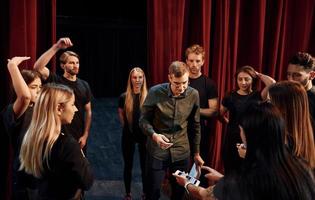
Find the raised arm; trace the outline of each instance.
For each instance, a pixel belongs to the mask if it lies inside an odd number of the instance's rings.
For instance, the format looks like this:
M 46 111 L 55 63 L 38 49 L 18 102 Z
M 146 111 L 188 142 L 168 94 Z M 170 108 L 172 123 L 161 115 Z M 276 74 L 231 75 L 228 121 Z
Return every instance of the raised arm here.
M 257 77 L 259 77 L 259 78 L 265 85 L 265 86 L 261 93 L 262 100 L 266 100 L 268 97 L 268 90 L 271 85 L 277 82 L 271 77 L 267 75 L 260 73 L 256 72 Z
M 34 65 L 34 69 L 38 71 L 42 76 L 42 77 L 44 80 L 48 78 L 49 74 L 50 73 L 48 68 L 46 66 L 54 55 L 61 49 L 65 49 L 74 45 L 72 43 L 70 39 L 71 38 L 64 37 L 66 38 L 61 38 L 49 49 L 39 57 L 36 61 Z
M 29 89 L 22 76 L 18 67 L 19 64 L 24 61 L 30 59 L 30 57 L 14 57 L 10 59 L 8 59 L 7 67 L 11 77 L 13 86 L 15 92 L 17 97 L 13 105 L 13 110 L 15 114 L 16 119 L 17 119 L 24 113 L 28 106 L 30 102 L 31 98 L 31 94 Z

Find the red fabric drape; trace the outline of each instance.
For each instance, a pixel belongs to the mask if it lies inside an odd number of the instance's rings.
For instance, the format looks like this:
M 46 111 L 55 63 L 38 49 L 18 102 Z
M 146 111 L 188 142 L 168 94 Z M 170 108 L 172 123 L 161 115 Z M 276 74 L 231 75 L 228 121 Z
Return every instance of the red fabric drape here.
M 238 0 L 234 1 L 222 0 L 172 1 L 148 0 L 149 50 L 149 65 L 151 69 L 150 77 L 153 84 L 167 81 L 167 68 L 170 62 L 183 57 L 185 48 L 197 42 L 206 48 L 206 61 L 203 72 L 217 82 L 220 102 L 224 95 L 235 87 L 234 75 L 237 68 L 244 65 L 251 65 L 258 71 L 268 74 L 278 80 L 285 79 L 286 70 L 288 59 L 298 51 L 306 51 L 315 56 L 314 39 L 311 35 L 315 33 L 315 18 L 314 14 L 315 0 L 295 0 L 289 1 L 281 0 L 277 1 L 269 0 L 254 1 L 248 0 Z M 220 150 L 221 150 L 223 128 L 219 121 L 216 126 L 215 137 L 215 149 L 211 156 L 213 167 L 222 171 Z
M 32 69 L 36 58 L 55 41 L 56 29 L 56 0 L 43 0 L 39 1 L 35 0 L 5 0 L 0 2 L 1 20 L 0 29 L 5 33 L 0 34 L 0 43 L 3 44 L 0 54 L 2 70 L 3 70 L 0 87 L 1 97 L 1 111 L 3 106 L 8 104 L 9 99 L 10 87 L 11 82 L 6 67 L 6 59 L 15 56 L 30 56 L 32 60 L 22 63 L 20 68 Z M 5 134 L 1 134 L 1 141 L 4 143 L 1 147 L 0 157 L 2 161 L 0 173 L 1 180 L 0 185 L 0 199 L 11 199 L 12 185 L 12 151 L 9 139 Z
M 41 1 L 33 0 L 10 0 L 9 3 L 9 38 L 8 55 L 9 57 L 18 56 L 29 56 L 32 58 L 30 60 L 22 64 L 23 68 L 32 69 L 34 64 L 36 60 L 39 55 L 38 53 L 42 52 L 55 41 L 56 29 L 56 0 L 45 0 Z

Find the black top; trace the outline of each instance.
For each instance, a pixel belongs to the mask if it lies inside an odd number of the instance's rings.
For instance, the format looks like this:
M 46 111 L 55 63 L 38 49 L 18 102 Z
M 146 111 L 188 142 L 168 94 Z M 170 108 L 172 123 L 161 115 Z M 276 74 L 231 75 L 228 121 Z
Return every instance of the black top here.
M 227 95 L 223 98 L 222 103 L 223 106 L 228 109 L 229 113 L 229 123 L 228 125 L 233 129 L 239 130 L 239 119 L 247 105 L 252 101 L 257 101 L 261 100 L 261 96 L 260 92 L 256 91 L 254 91 L 251 93 L 247 95 L 241 95 L 236 92 L 238 91 L 232 91 Z
M 193 79 L 194 78 L 189 78 L 189 86 L 193 87 L 195 89 L 199 92 L 200 106 L 200 108 L 209 108 L 208 99 L 218 98 L 218 94 L 216 86 L 213 80 L 212 80 L 204 75 L 202 75 L 197 78 Z
M 24 188 L 36 188 L 37 183 L 35 182 L 37 181 L 34 177 L 23 172 L 18 170 L 20 166 L 19 154 L 23 139 L 30 124 L 32 119 L 33 107 L 28 107 L 24 113 L 16 120 L 15 114 L 13 110 L 13 104 L 9 104 L 3 111 L 2 115 L 6 131 L 10 140 L 10 145 L 12 145 L 13 155 L 13 175 L 12 180 L 16 188 L 26 189 Z
M 69 199 L 74 196 L 74 195 L 78 189 L 87 190 L 92 186 L 93 182 L 93 175 L 92 170 L 88 161 L 84 156 L 77 141 L 70 135 L 61 133 L 52 148 L 49 163 L 49 168 L 45 165 L 46 161 L 44 161 L 44 167 L 45 171 L 42 177 L 39 181 L 39 193 L 40 199 L 58 200 Z
M 134 94 L 132 95 L 133 99 L 133 111 L 132 115 L 133 121 L 132 119 L 132 124 L 129 124 L 127 120 L 126 114 L 124 113 L 124 125 L 123 130 L 124 134 L 132 134 L 133 137 L 132 138 L 137 142 L 141 142 L 145 141 L 146 136 L 143 134 L 139 126 L 140 110 L 140 94 Z M 124 112 L 126 112 L 125 109 L 125 105 L 126 93 L 124 93 L 119 97 L 118 106 L 118 107 L 124 110 Z
M 85 81 L 81 79 L 77 78 L 76 81 L 71 81 L 62 76 L 60 76 L 56 74 L 50 73 L 48 78 L 46 79 L 45 83 L 49 82 L 53 82 L 63 84 L 70 87 L 74 91 L 75 97 L 75 105 L 79 111 L 74 113 L 75 114 L 71 124 L 63 126 L 63 132 L 68 133 L 69 133 L 74 136 L 74 137 L 77 141 L 81 136 L 83 136 L 85 117 L 85 105 L 89 103 L 90 102 L 92 97 L 92 93 L 88 83 Z
M 189 86 L 184 93 L 177 97 L 173 97 L 169 83 L 165 83 L 154 86 L 150 89 L 145 101 L 141 109 L 140 127 L 146 135 L 151 137 L 153 133 L 163 134 L 174 144 L 168 150 L 162 150 L 151 138 L 147 142 L 147 151 L 155 158 L 161 160 L 166 160 L 170 159 L 174 162 L 188 158 L 190 154 L 190 149 L 187 131 L 187 127 L 188 123 L 192 123 L 195 136 L 193 143 L 193 153 L 199 152 L 200 138 L 200 125 L 199 102 L 199 98 L 198 91 Z
M 309 90 L 308 89 L 307 93 L 309 104 L 310 115 L 313 128 L 313 134 L 315 139 L 315 86 L 314 86 Z

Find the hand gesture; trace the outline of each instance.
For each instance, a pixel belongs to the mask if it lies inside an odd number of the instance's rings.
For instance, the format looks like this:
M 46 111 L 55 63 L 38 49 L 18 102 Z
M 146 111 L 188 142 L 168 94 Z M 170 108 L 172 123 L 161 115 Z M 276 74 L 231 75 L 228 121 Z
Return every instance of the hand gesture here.
M 72 43 L 70 39 L 71 38 L 66 37 L 64 38 L 60 38 L 56 44 L 57 48 L 61 49 L 65 49 L 70 47 L 74 45 Z
M 205 176 L 208 180 L 216 182 L 216 181 L 220 180 L 223 176 L 223 175 L 214 169 L 211 168 L 206 166 L 202 166 L 201 168 L 209 172 L 209 174 L 208 172 Z
M 155 141 L 160 148 L 164 150 L 172 146 L 173 144 L 174 143 L 170 143 L 168 138 L 165 136 L 161 134 L 154 133 L 152 136 L 153 141 Z
M 31 58 L 29 57 L 25 57 L 27 56 L 21 57 L 17 56 L 10 59 L 7 59 L 8 63 L 8 67 L 12 65 L 18 66 L 20 63 L 26 60 L 28 60 Z
M 185 177 L 189 174 L 185 173 L 180 174 L 182 175 L 178 175 L 174 173 L 172 174 L 176 179 L 177 183 L 182 186 L 185 186 L 186 182 L 188 182 L 187 178 Z

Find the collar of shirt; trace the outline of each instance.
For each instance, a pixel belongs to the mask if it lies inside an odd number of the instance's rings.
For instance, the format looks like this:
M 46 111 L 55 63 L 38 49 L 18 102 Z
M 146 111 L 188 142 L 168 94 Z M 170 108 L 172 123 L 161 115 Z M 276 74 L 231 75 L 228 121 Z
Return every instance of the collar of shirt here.
M 171 84 L 169 83 L 167 88 L 168 92 L 168 96 L 171 98 L 185 98 L 187 95 L 187 89 L 181 94 L 180 95 L 175 97 L 174 95 L 173 97 L 173 94 L 171 90 Z

